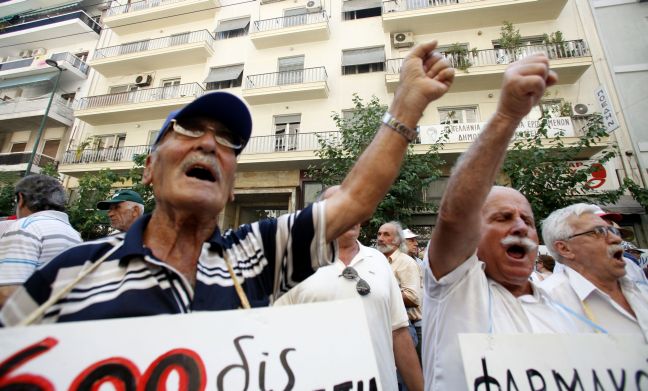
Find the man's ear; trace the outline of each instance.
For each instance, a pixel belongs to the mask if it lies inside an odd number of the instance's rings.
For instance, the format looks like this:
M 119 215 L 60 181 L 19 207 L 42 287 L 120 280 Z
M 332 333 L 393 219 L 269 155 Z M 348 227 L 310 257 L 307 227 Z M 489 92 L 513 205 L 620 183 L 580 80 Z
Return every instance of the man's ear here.
M 154 161 L 154 159 L 153 154 L 149 154 L 146 159 L 142 177 L 142 183 L 146 185 L 152 185 L 153 183 L 152 172 L 152 168 Z
M 572 260 L 574 255 L 572 251 L 571 247 L 567 242 L 562 240 L 557 240 L 559 241 L 554 242 L 554 247 L 556 251 L 560 256 L 563 260 Z

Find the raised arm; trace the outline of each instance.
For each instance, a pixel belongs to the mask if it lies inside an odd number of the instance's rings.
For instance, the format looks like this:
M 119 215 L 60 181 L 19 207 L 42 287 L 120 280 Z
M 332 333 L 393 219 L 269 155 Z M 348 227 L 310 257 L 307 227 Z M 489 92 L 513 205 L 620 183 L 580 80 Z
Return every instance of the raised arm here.
M 554 85 L 558 78 L 549 68 L 549 61 L 545 55 L 537 54 L 523 59 L 510 65 L 504 75 L 499 102 L 495 113 L 488 122 L 480 135 L 459 160 L 448 182 L 440 207 L 436 226 L 431 236 L 428 253 L 430 266 L 435 277 L 440 278 L 458 267 L 476 251 L 480 237 L 481 209 L 499 171 L 509 143 L 519 123 L 540 100 L 547 86 Z
M 339 191 L 327 201 L 326 216 L 326 240 L 333 240 L 352 226 L 369 218 L 386 193 L 398 174 L 402 160 L 408 147 L 408 141 L 403 136 L 386 125 L 382 125 L 373 140 L 357 161 L 342 183 Z M 401 70 L 399 85 L 394 95 L 393 101 L 388 111 L 394 118 L 409 128 L 414 129 L 429 103 L 439 98 L 447 92 L 454 78 L 454 70 L 440 54 L 432 52 L 438 43 L 432 42 L 416 45 L 404 60 Z

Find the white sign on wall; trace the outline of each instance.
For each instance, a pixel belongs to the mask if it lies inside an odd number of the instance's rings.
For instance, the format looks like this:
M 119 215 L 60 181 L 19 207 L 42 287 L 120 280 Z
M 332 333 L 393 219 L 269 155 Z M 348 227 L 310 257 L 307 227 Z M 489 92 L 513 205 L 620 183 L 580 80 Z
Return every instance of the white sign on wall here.
M 422 144 L 435 144 L 443 134 L 447 132 L 449 137 L 447 143 L 472 142 L 477 138 L 486 124 L 486 122 L 480 122 L 478 123 L 461 123 L 442 125 L 432 125 L 420 126 L 420 135 Z M 550 138 L 560 133 L 565 137 L 574 137 L 573 123 L 570 117 L 547 118 L 547 133 Z M 516 130 L 516 137 L 531 137 L 535 134 L 540 125 L 540 120 L 525 119 L 521 121 Z
M 169 315 L 0 329 L 0 388 L 43 390 L 208 390 L 381 390 L 369 332 L 361 302 L 355 299 L 341 301 L 260 309 L 194 313 L 185 315 Z
M 648 345 L 641 335 L 563 334 L 460 334 L 459 338 L 468 389 L 472 391 L 499 390 L 535 391 L 572 390 L 648 390 Z
M 595 90 L 595 96 L 598 103 L 600 107 L 604 126 L 605 126 L 608 133 L 610 133 L 620 127 L 612 104 L 604 87 L 601 86 Z

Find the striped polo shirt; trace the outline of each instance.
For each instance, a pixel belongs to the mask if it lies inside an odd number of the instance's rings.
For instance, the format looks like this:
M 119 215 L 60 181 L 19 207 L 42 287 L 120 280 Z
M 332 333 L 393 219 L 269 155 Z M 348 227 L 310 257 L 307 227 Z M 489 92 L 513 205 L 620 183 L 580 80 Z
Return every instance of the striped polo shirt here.
M 82 242 L 82 240 L 78 232 L 70 225 L 67 214 L 59 211 L 47 210 L 34 213 L 26 217 L 16 220 L 4 233 L 0 238 L 0 285 L 18 285 L 24 283 L 34 272 L 37 268 L 48 262 L 68 248 Z
M 332 263 L 336 256 L 335 242 L 327 243 L 325 238 L 324 201 L 295 213 L 242 226 L 235 230 L 229 230 L 222 234 L 217 228 L 210 239 L 204 243 L 198 261 L 195 288 L 190 284 L 182 274 L 155 256 L 143 244 L 143 235 L 151 216 L 146 215 L 137 220 L 126 233 L 82 244 L 67 251 L 37 271 L 2 308 L 0 319 L 1 325 L 14 325 L 47 300 L 51 294 L 65 287 L 84 269 L 110 251 L 114 251 L 97 269 L 83 279 L 64 297 L 46 311 L 41 323 L 61 322 L 220 310 L 240 308 L 241 304 L 225 262 L 224 256 L 228 259 L 252 306 L 256 307 L 268 305 L 270 296 L 281 291 L 286 291 L 309 276 L 321 265 Z

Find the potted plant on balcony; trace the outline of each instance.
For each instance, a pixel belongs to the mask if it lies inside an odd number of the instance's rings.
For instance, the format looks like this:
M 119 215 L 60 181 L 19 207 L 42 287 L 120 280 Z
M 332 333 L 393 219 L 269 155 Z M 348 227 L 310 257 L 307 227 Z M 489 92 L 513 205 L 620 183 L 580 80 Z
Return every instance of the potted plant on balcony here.
M 518 29 L 510 22 L 504 21 L 500 31 L 499 46 L 504 51 L 505 61 L 500 62 L 498 58 L 498 63 L 502 63 L 504 64 L 512 62 L 516 60 L 520 53 L 520 47 L 522 43 L 522 37 Z
M 453 67 L 460 70 L 465 71 L 472 65 L 468 57 L 468 50 L 465 45 L 463 45 L 457 42 L 451 45 L 445 52 L 445 53 L 449 58 Z
M 544 41 L 548 48 L 550 58 L 554 58 L 571 57 L 575 55 L 566 47 L 564 38 L 563 33 L 559 30 L 556 31 L 546 35 L 546 32 L 543 36 Z

